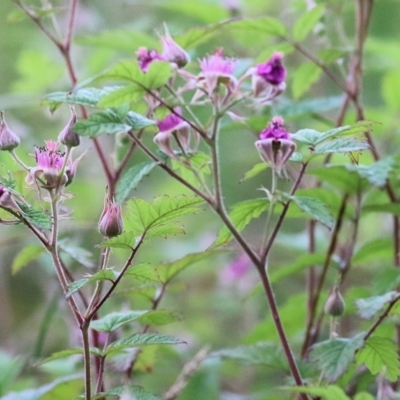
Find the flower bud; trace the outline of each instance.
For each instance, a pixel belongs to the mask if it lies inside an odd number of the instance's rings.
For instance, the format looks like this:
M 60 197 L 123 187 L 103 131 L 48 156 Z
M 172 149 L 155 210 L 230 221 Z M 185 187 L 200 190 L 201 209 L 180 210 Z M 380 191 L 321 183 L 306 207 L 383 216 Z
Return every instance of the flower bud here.
M 182 68 L 190 62 L 190 58 L 189 54 L 185 52 L 183 48 L 178 45 L 173 39 L 168 31 L 165 25 L 165 36 L 161 36 L 162 45 L 163 47 L 163 51 L 161 55 L 164 59 L 171 63 L 177 64 L 178 68 Z
M 345 303 L 339 291 L 338 287 L 335 287 L 331 292 L 325 304 L 324 308 L 324 312 L 327 314 L 335 317 L 342 316 L 345 310 Z
M 76 114 L 73 108 L 71 106 L 71 116 L 70 120 L 64 129 L 63 129 L 58 137 L 58 141 L 68 147 L 74 147 L 79 146 L 80 142 L 80 137 L 77 133 L 73 131 L 73 126 L 75 125 L 76 121 Z
M 8 189 L 0 185 L 0 208 L 2 208 L 8 210 L 12 210 L 20 212 L 21 210 L 20 208 L 12 196 Z
M 109 238 L 117 236 L 121 234 L 123 230 L 123 222 L 121 212 L 121 206 L 117 204 L 106 196 L 104 204 L 104 208 L 99 221 L 98 228 L 99 232 L 104 236 Z
M 16 133 L 13 132 L 8 126 L 4 118 L 4 113 L 2 110 L 0 113 L 0 151 L 10 151 L 14 149 L 20 144 L 20 140 Z

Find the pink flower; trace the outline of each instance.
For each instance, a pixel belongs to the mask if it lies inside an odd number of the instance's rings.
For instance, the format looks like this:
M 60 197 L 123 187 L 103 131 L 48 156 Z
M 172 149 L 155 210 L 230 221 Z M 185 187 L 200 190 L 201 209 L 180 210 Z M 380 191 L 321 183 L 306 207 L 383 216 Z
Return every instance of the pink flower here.
M 283 53 L 275 52 L 268 61 L 250 69 L 247 75 L 252 75 L 252 88 L 255 97 L 263 96 L 263 101 L 268 101 L 273 99 L 283 92 L 286 87 L 285 79 L 286 77 L 286 71 L 282 63 Z
M 162 120 L 158 122 L 159 133 L 156 134 L 153 140 L 165 154 L 172 158 L 177 158 L 172 148 L 171 141 L 174 137 L 178 143 L 179 147 L 185 152 L 190 152 L 190 127 L 188 123 L 180 117 L 181 113 L 180 108 L 176 108 L 174 113 L 169 114 Z M 196 148 L 197 148 L 199 139 L 198 135 L 196 135 Z
M 261 132 L 260 136 L 260 140 L 256 141 L 255 144 L 262 160 L 275 169 L 278 174 L 280 174 L 285 164 L 289 159 L 297 147 L 284 127 L 284 120 L 280 117 L 277 116 L 272 118 L 271 122 L 266 129 Z
M 137 50 L 136 54 L 138 58 L 139 65 L 142 71 L 145 72 L 147 71 L 149 66 L 153 61 L 157 60 L 161 61 L 165 61 L 166 59 L 155 50 L 153 49 L 148 50 L 146 47 L 141 47 Z
M 165 25 L 165 36 L 161 36 L 162 45 L 163 47 L 163 51 L 161 55 L 166 61 L 176 64 L 178 68 L 182 68 L 190 61 L 190 57 L 188 53 L 174 41 Z
M 205 89 L 210 96 L 218 85 L 219 84 L 224 84 L 229 91 L 233 92 L 237 85 L 237 79 L 233 75 L 233 71 L 236 64 L 234 60 L 223 57 L 223 49 L 218 49 L 214 54 L 199 61 L 202 71 L 198 77 L 200 83 L 204 82 Z
M 117 236 L 121 234 L 123 230 L 123 222 L 121 212 L 121 206 L 117 204 L 106 196 L 104 203 L 104 208 L 99 221 L 98 228 L 99 232 L 104 236 L 109 238 Z
M 58 151 L 58 143 L 51 140 L 45 142 L 45 147 L 35 147 L 35 155 L 37 166 L 30 169 L 28 176 L 26 178 L 26 182 L 29 184 L 33 184 L 37 178 L 44 179 L 48 187 L 54 187 L 58 185 L 66 185 L 68 178 L 65 172 L 61 175 L 65 160 L 65 153 Z
M 20 212 L 21 210 L 20 208 L 12 196 L 9 190 L 1 185 L 0 186 L 0 208 L 2 208 L 8 210 L 12 210 Z

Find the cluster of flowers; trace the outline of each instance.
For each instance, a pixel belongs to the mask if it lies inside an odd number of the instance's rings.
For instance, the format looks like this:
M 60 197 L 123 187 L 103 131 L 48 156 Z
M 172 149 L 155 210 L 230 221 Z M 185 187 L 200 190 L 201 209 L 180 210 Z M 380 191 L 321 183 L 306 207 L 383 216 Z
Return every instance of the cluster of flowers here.
M 282 93 L 286 87 L 285 81 L 286 71 L 282 63 L 283 54 L 279 53 L 274 53 L 269 60 L 249 69 L 243 76 L 238 79 L 233 74 L 236 62 L 232 59 L 223 56 L 223 49 L 217 49 L 215 53 L 199 61 L 200 73 L 195 76 L 182 69 L 190 62 L 190 57 L 186 51 L 174 41 L 167 30 L 165 36 L 161 38 L 163 51 L 159 53 L 155 50 L 142 47 L 137 51 L 139 65 L 143 72 L 147 71 L 151 63 L 155 61 L 165 61 L 171 63 L 179 74 L 188 82 L 181 90 L 197 89 L 191 101 L 194 103 L 204 96 L 208 96 L 211 102 L 217 102 L 219 98 L 219 89 L 222 85 L 226 91 L 222 103 L 226 104 L 231 100 L 238 100 L 242 95 L 239 90 L 240 86 L 247 78 L 251 78 L 251 95 L 261 103 L 269 102 Z M 289 134 L 284 127 L 284 120 L 280 117 L 274 117 L 266 129 L 261 132 L 259 140 L 255 144 L 262 160 L 269 164 L 279 174 L 294 151 L 296 147 Z M 187 153 L 191 151 L 190 146 L 190 124 L 183 119 L 181 109 L 176 107 L 170 114 L 158 122 L 159 133 L 155 135 L 154 141 L 162 151 L 172 158 L 177 158 L 172 146 L 173 141 L 177 141 L 180 149 Z M 195 131 L 195 151 L 199 142 L 199 134 Z M 229 114 L 235 119 L 234 113 Z

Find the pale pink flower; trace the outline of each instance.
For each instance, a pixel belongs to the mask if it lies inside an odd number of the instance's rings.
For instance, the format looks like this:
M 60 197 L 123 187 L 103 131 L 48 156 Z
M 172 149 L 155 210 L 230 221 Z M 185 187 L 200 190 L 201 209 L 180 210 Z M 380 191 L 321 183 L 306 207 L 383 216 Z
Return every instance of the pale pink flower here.
M 109 238 L 117 236 L 121 234 L 123 230 L 123 222 L 121 212 L 121 206 L 117 204 L 112 200 L 106 197 L 104 203 L 104 208 L 99 221 L 98 228 L 99 232 L 104 236 Z
M 188 53 L 180 46 L 174 41 L 165 25 L 165 35 L 160 37 L 162 42 L 163 50 L 161 56 L 165 60 L 178 66 L 178 68 L 183 68 L 186 64 L 190 62 L 190 57 Z
M 20 143 L 20 140 L 16 133 L 13 132 L 9 127 L 5 120 L 4 115 L 4 111 L 0 112 L 0 151 L 10 151 L 17 147 Z

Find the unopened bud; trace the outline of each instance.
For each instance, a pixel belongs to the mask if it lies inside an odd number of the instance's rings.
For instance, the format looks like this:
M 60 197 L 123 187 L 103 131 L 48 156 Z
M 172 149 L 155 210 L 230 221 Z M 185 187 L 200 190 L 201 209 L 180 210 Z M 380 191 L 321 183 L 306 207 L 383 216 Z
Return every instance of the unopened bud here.
M 109 238 L 117 236 L 121 234 L 123 230 L 123 222 L 121 214 L 121 206 L 117 204 L 113 201 L 106 197 L 103 211 L 99 221 L 98 228 L 99 232 L 104 236 Z
M 325 304 L 324 308 L 324 312 L 327 314 L 335 317 L 342 316 L 345 310 L 345 303 L 339 291 L 338 287 L 335 287 L 331 292 Z
M 8 126 L 5 120 L 3 111 L 1 111 L 0 114 L 0 151 L 10 151 L 14 149 L 20 144 L 20 140 L 16 133 L 13 132 Z
M 58 138 L 59 142 L 63 144 L 68 147 L 75 147 L 79 145 L 80 143 L 80 138 L 79 134 L 73 131 L 73 126 L 75 125 L 76 121 L 76 114 L 73 108 L 71 106 L 71 116 L 70 120 L 66 126 L 61 132 Z
M 2 208 L 8 210 L 21 211 L 20 207 L 18 205 L 12 196 L 8 189 L 7 189 L 1 185 L 0 186 L 0 208 Z
M 188 53 L 180 46 L 174 41 L 168 30 L 165 25 L 165 36 L 161 36 L 162 45 L 163 47 L 163 51 L 161 55 L 169 62 L 176 64 L 179 68 L 183 68 L 190 61 L 190 57 Z

